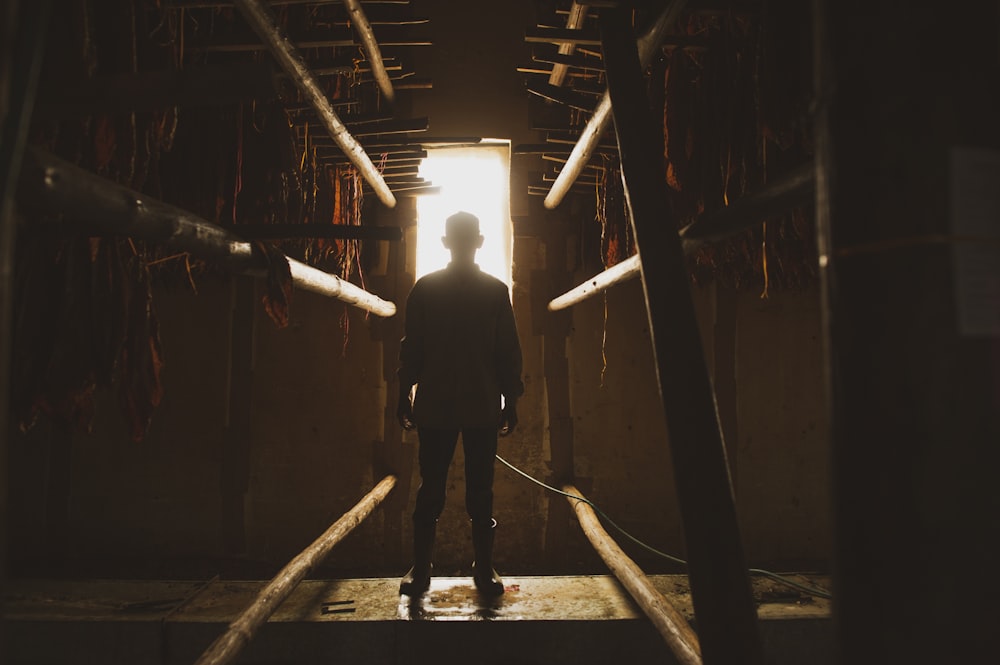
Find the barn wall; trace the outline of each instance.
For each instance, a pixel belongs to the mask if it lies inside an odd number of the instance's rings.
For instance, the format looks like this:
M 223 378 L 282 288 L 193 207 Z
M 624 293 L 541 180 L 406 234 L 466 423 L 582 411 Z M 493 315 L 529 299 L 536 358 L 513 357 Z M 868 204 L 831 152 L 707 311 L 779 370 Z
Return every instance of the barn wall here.
M 93 434 L 71 433 L 44 425 L 14 440 L 11 452 L 11 557 L 22 573 L 54 560 L 108 575 L 209 575 L 221 568 L 256 576 L 281 565 L 372 487 L 381 441 L 390 441 L 395 387 L 382 381 L 392 370 L 391 338 L 398 339 L 399 318 L 381 323 L 349 308 L 348 343 L 344 354 L 343 305 L 304 292 L 294 295 L 290 327 L 278 330 L 259 307 L 260 284 L 254 296 L 249 435 L 233 443 L 234 423 L 226 423 L 234 285 L 227 278 L 198 280 L 198 295 L 181 286 L 157 289 L 155 298 L 166 356 L 165 395 L 144 443 L 129 442 L 114 395 L 101 395 Z M 827 423 L 820 378 L 819 315 L 816 292 L 774 293 L 764 302 L 753 292 L 729 293 L 710 287 L 693 291 L 713 378 L 734 385 L 736 398 L 719 399 L 724 422 L 736 432 L 729 442 L 744 540 L 750 563 L 825 564 L 828 552 Z M 624 528 L 667 552 L 683 553 L 667 438 L 657 392 L 640 285 L 635 280 L 608 293 L 603 386 L 604 304 L 600 297 L 574 308 L 567 342 L 577 484 Z M 434 91 L 415 91 L 411 114 L 431 118 L 431 135 L 471 135 L 534 142 L 523 83 L 514 68 L 525 59 L 521 35 L 534 20 L 521 4 L 435 2 L 414 2 L 414 14 L 450 15 L 455 23 L 436 22 L 432 29 L 435 46 L 418 55 L 414 69 L 434 79 Z M 571 519 L 564 501 L 498 465 L 496 482 L 497 560 L 502 571 L 529 573 L 603 569 Z M 499 454 L 535 477 L 552 483 L 540 302 L 544 302 L 545 243 L 538 237 L 520 236 L 514 247 L 514 305 L 524 353 L 526 389 L 518 432 L 501 442 Z M 408 515 L 416 489 L 416 435 L 404 434 L 390 462 L 404 477 L 396 495 L 337 550 L 327 566 L 335 573 L 398 574 L 407 565 Z M 467 571 L 472 556 L 463 504 L 462 451 L 458 452 L 440 532 L 437 569 L 446 574 Z M 392 253 L 387 275 L 373 275 L 373 290 L 402 306 L 412 278 L 413 229 Z M 533 158 L 513 158 L 511 215 L 541 220 L 537 202 L 524 195 Z M 224 477 L 245 481 L 240 548 L 226 538 L 236 513 L 224 500 Z M 408 224 L 405 203 L 395 213 L 376 212 L 367 222 Z M 550 519 L 567 521 L 565 541 L 545 542 Z M 628 546 L 647 568 L 669 567 Z M 573 223 L 591 224 L 593 212 L 575 210 Z M 716 356 L 728 343 L 734 354 L 719 367 Z M 490 30 L 458 30 L 457 26 L 489 24 Z M 577 282 L 593 273 L 576 267 Z

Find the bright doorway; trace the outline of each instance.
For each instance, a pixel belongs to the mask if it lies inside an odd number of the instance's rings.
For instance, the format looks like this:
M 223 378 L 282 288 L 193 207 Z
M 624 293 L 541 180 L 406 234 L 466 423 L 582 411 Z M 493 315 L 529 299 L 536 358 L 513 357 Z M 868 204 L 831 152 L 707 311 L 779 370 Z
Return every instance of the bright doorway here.
M 512 254 L 513 236 L 509 208 L 510 145 L 508 141 L 486 140 L 474 146 L 427 148 L 428 155 L 421 163 L 418 175 L 441 189 L 439 194 L 422 196 L 417 199 L 417 225 L 416 278 L 445 267 L 450 260 L 449 252 L 442 246 L 445 218 L 462 209 L 479 217 L 484 242 L 475 259 L 482 270 L 500 279 L 510 287 L 512 282 Z

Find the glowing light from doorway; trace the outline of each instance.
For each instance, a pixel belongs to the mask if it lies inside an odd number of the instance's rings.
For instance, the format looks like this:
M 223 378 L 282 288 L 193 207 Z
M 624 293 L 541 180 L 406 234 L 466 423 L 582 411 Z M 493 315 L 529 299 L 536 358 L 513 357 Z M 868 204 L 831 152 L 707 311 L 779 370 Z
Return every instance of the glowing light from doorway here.
M 484 241 L 476 260 L 482 270 L 511 285 L 512 232 L 509 211 L 509 142 L 491 142 L 481 146 L 430 150 L 419 168 L 419 175 L 441 189 L 440 194 L 424 196 L 417 199 L 417 223 L 416 278 L 446 266 L 450 260 L 450 253 L 442 246 L 445 218 L 458 211 L 463 210 L 478 216 Z

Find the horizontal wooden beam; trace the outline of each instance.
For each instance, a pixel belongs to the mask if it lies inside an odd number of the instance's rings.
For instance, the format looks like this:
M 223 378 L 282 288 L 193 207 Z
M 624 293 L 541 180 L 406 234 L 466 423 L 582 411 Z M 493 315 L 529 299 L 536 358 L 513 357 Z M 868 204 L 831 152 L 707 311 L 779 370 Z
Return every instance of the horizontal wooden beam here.
M 352 123 L 345 123 L 348 127 L 352 127 L 355 136 L 370 136 L 386 134 L 394 134 L 416 132 L 423 132 L 428 130 L 429 124 L 427 117 L 417 117 L 419 118 L 401 119 L 395 119 L 387 121 L 368 123 L 364 125 L 353 126 Z
M 361 40 L 349 28 L 337 27 L 329 29 L 296 32 L 288 36 L 288 41 L 298 49 L 324 48 L 362 46 Z M 211 37 L 210 39 L 202 38 L 192 38 L 185 43 L 185 48 L 192 52 L 251 52 L 268 50 L 268 48 L 250 33 Z M 381 47 L 410 46 L 432 46 L 431 40 L 412 34 L 416 32 L 411 28 L 402 29 L 398 26 L 384 26 L 378 32 L 378 42 Z
M 532 154 L 569 155 L 571 150 L 563 145 L 544 143 L 542 144 L 519 144 L 514 146 L 512 150 L 512 154 Z M 604 146 L 597 146 L 594 150 L 594 154 L 600 154 L 617 155 L 617 147 L 612 148 Z
M 539 62 L 548 63 L 590 71 L 600 72 L 604 70 L 603 60 L 597 58 L 578 55 L 569 55 L 557 53 L 548 54 L 536 53 L 532 53 L 532 61 Z
M 773 179 L 769 184 L 759 190 L 735 199 L 730 205 L 702 215 L 698 219 L 681 230 L 680 235 L 687 251 L 708 241 L 724 237 L 765 221 L 767 217 L 782 213 L 796 206 L 803 205 L 813 206 L 815 202 L 815 165 L 811 161 Z
M 578 165 L 579 170 L 576 177 L 581 173 L 583 169 L 601 169 L 605 168 L 605 162 L 600 155 L 593 154 L 588 162 Z M 544 154 L 540 157 L 546 161 L 551 161 L 565 165 L 567 162 L 567 158 L 553 154 Z M 565 169 L 561 169 L 557 172 L 561 173 Z
M 562 87 L 556 86 L 543 82 L 533 82 L 526 85 L 526 90 L 530 93 L 551 101 L 582 111 L 589 113 L 593 112 L 595 105 L 595 100 L 588 96 Z
M 375 240 L 398 241 L 402 239 L 402 231 L 399 227 L 387 226 L 303 223 L 269 223 L 265 224 L 238 224 L 222 225 L 221 227 L 246 240 L 271 239 L 313 238 Z
M 87 79 L 78 79 L 58 86 L 44 85 L 39 91 L 35 112 L 39 117 L 61 119 L 103 113 L 158 110 L 175 107 L 191 107 L 227 105 L 249 100 L 266 101 L 276 99 L 279 93 L 276 83 L 278 74 L 272 65 L 264 63 L 241 62 L 224 64 L 190 65 L 181 70 L 166 70 L 98 76 Z
M 381 144 L 373 139 L 365 148 L 366 153 L 373 159 L 387 154 L 392 155 L 410 153 L 417 153 L 422 151 L 422 146 L 419 144 Z M 329 154 L 332 152 L 341 152 L 338 146 L 331 144 L 321 144 L 317 143 L 313 144 L 321 154 Z
M 168 6 L 189 9 L 230 7 L 234 6 L 234 0 L 168 0 Z M 341 5 L 343 0 L 268 0 L 268 4 L 275 7 L 302 5 Z M 411 0 L 361 0 L 363 5 L 409 5 Z
M 373 153 L 369 155 L 372 160 L 379 163 L 383 162 L 390 163 L 402 162 L 407 163 L 420 160 L 427 157 L 427 151 L 419 150 L 421 151 L 402 152 L 389 154 L 383 154 Z M 319 157 L 324 163 L 336 165 L 341 165 L 350 163 L 346 156 L 333 152 L 321 153 L 320 152 Z
M 579 140 L 579 134 L 569 131 L 550 131 L 546 133 L 546 142 L 554 144 L 573 145 Z M 617 150 L 617 145 L 612 142 L 596 143 L 597 147 L 602 148 Z
M 529 43 L 541 43 L 572 44 L 576 46 L 601 46 L 600 38 L 596 31 L 590 30 L 581 30 L 547 27 L 528 28 L 525 32 L 525 41 Z
M 433 80 L 428 77 L 417 77 L 413 76 L 399 81 L 395 84 L 396 90 L 428 90 L 433 89 Z

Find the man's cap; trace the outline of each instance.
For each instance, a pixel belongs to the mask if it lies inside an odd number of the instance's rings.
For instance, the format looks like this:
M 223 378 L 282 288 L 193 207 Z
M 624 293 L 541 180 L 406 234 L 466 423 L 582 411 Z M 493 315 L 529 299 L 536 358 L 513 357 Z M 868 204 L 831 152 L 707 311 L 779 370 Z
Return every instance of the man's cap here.
M 447 237 L 476 237 L 480 236 L 479 219 L 474 215 L 464 211 L 460 211 L 446 218 L 445 233 Z

